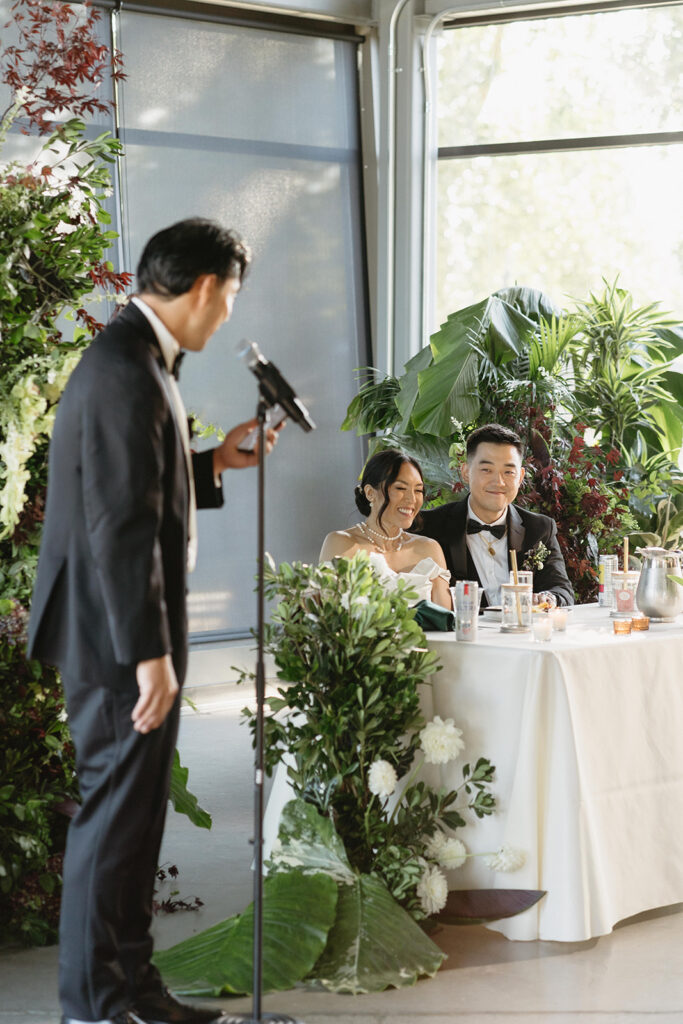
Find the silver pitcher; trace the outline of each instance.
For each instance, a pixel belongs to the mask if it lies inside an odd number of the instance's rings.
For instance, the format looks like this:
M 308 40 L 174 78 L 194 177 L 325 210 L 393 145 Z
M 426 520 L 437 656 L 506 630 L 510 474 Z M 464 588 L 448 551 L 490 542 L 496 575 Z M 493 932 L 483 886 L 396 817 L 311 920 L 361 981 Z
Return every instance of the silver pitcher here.
M 669 622 L 674 620 L 683 607 L 683 587 L 670 579 L 669 574 L 681 576 L 681 552 L 668 550 L 660 547 L 647 547 L 637 549 L 642 558 L 642 566 L 636 594 L 637 608 L 655 622 Z

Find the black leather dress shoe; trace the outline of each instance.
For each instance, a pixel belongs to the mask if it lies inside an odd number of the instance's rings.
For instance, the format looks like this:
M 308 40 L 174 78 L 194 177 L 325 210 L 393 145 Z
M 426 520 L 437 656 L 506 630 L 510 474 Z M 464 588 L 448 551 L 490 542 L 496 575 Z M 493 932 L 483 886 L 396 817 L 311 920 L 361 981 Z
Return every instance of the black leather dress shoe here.
M 133 1017 L 125 1010 L 111 1017 L 97 1021 L 83 1021 L 78 1019 L 65 1016 L 61 1016 L 61 1024 L 136 1024 Z
M 176 999 L 166 988 L 151 994 L 146 994 L 135 1001 L 131 1011 L 132 1020 L 144 1024 L 221 1024 L 225 1019 L 224 1013 L 221 1009 L 199 1007 L 184 1003 Z

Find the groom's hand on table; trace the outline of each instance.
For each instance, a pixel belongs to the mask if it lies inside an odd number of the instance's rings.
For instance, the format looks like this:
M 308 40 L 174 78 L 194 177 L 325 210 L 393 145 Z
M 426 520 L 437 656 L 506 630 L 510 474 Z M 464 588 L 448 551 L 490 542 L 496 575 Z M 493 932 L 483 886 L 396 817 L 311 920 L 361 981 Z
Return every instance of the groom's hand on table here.
M 533 604 L 544 610 L 551 610 L 557 606 L 557 598 L 554 593 L 547 591 L 543 591 L 533 595 Z

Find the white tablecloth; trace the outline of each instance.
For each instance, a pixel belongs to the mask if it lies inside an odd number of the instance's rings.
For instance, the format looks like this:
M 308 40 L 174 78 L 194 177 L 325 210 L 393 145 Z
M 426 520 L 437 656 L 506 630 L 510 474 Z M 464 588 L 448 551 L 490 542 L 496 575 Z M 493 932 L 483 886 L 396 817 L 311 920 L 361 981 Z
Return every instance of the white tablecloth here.
M 649 632 L 615 638 L 609 613 L 595 605 L 574 608 L 566 634 L 554 634 L 550 643 L 536 644 L 528 636 L 502 635 L 497 624 L 480 621 L 477 643 L 457 643 L 453 634 L 428 633 L 429 646 L 439 654 L 443 668 L 422 691 L 423 712 L 452 718 L 463 730 L 467 748 L 460 760 L 441 769 L 442 783 L 452 787 L 462 781 L 461 764 L 486 754 L 496 766 L 497 813 L 457 833 L 472 851 L 485 853 L 506 844 L 525 850 L 526 865 L 513 873 L 494 873 L 477 857 L 449 876 L 450 888 L 522 888 L 547 890 L 547 895 L 530 911 L 491 925 L 510 938 L 578 941 L 610 932 L 615 922 L 642 911 L 683 901 L 683 624 L 653 624 Z

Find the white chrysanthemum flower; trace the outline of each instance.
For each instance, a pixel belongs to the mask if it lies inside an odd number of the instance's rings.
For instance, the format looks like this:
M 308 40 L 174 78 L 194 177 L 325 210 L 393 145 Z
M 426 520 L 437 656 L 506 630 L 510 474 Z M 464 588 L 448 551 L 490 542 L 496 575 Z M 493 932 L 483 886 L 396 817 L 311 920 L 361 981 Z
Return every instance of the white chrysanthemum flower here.
M 446 877 L 437 867 L 429 866 L 424 872 L 417 885 L 416 891 L 423 911 L 428 915 L 439 912 L 447 904 L 448 888 Z
M 446 841 L 446 836 L 438 829 L 437 832 L 426 841 L 425 846 L 425 856 L 432 860 L 439 860 L 439 855 Z
M 392 794 L 396 788 L 397 780 L 397 775 L 395 770 L 391 764 L 385 760 L 380 759 L 373 762 L 369 769 L 368 780 L 368 787 L 373 794 L 380 797 L 386 797 Z
M 464 843 L 460 840 L 454 837 L 446 838 L 436 858 L 440 866 L 448 870 L 455 870 L 461 867 L 467 858 L 467 850 Z
M 493 870 L 501 872 L 511 872 L 517 870 L 522 867 L 526 859 L 526 855 L 524 851 L 520 849 L 508 846 L 504 846 L 495 853 L 484 858 L 487 866 Z
M 456 758 L 465 746 L 462 736 L 462 731 L 454 726 L 453 719 L 442 720 L 438 715 L 424 727 L 420 733 L 420 743 L 425 755 L 425 761 L 430 764 L 444 764 Z

